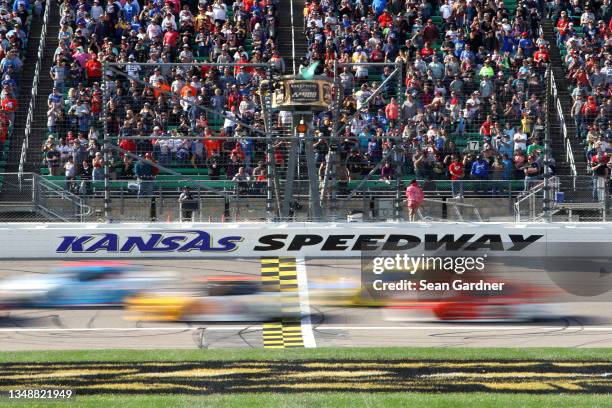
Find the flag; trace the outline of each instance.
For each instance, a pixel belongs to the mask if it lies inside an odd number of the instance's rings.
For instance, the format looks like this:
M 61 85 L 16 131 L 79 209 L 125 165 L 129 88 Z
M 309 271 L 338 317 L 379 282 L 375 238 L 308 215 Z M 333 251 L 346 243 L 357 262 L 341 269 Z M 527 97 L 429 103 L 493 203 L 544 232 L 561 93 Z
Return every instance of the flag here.
M 313 78 L 315 74 L 315 72 L 319 64 L 319 61 L 316 61 L 306 68 L 300 68 L 299 72 L 303 79 L 309 80 Z

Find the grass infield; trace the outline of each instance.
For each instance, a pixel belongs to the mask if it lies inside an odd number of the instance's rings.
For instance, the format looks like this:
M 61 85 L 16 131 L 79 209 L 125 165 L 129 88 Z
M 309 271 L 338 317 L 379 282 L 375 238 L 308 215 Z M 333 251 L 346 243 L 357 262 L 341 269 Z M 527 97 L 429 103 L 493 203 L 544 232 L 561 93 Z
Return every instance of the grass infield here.
M 255 349 L 185 349 L 123 350 L 118 349 L 108 350 L 29 351 L 0 352 L 0 362 L 67 362 L 90 361 L 116 361 L 120 362 L 159 361 L 258 360 L 350 359 L 358 359 L 465 360 L 593 360 L 612 361 L 612 348 L 535 348 L 432 348 L 382 347 L 380 348 L 324 348 L 302 349 L 277 349 L 273 350 Z
M 472 348 L 322 348 L 318 349 L 250 350 L 115 350 L 0 352 L 0 406 L 47 407 L 51 405 L 61 406 L 67 402 L 7 400 L 7 390 L 28 388 L 43 389 L 66 388 L 75 390 L 77 396 L 68 402 L 69 406 L 98 407 L 114 406 L 129 407 L 211 406 L 216 407 L 389 407 L 417 406 L 440 407 L 452 406 L 491 407 L 553 406 L 557 407 L 596 406 L 610 406 L 612 387 L 612 349 L 525 348 L 521 349 L 495 348 L 476 349 Z

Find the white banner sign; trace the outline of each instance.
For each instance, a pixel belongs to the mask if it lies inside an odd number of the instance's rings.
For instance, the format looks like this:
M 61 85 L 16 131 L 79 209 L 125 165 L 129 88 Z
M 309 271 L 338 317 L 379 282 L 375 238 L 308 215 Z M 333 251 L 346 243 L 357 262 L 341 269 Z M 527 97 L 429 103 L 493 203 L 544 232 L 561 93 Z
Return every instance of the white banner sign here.
M 401 251 L 421 246 L 428 250 L 487 251 L 524 256 L 532 248 L 543 248 L 552 243 L 580 243 L 586 251 L 590 242 L 612 248 L 612 223 L 550 224 L 478 223 L 319 223 L 266 224 L 262 223 L 187 224 L 165 223 L 136 224 L 0 224 L 1 236 L 0 259 L 22 259 L 45 258 L 67 259 L 74 258 L 186 258 L 288 256 L 327 257 L 357 257 L 365 250 Z

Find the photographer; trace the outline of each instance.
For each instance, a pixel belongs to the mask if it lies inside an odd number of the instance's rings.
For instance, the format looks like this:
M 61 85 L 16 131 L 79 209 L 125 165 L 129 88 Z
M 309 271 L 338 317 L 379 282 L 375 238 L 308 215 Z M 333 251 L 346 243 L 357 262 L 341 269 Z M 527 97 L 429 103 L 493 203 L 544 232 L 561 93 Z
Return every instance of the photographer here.
M 188 186 L 184 186 L 181 194 L 180 195 L 178 200 L 180 205 L 181 211 L 181 221 L 193 221 L 193 214 L 196 204 L 196 202 L 190 189 Z

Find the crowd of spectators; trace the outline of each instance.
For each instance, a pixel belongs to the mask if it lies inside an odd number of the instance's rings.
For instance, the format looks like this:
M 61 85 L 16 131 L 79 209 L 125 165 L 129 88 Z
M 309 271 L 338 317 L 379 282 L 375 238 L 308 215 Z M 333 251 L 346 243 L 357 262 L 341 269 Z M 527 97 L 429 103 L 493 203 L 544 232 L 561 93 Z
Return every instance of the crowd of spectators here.
M 462 181 L 525 180 L 525 191 L 543 175 L 543 99 L 550 46 L 540 33 L 540 21 L 549 15 L 561 29 L 558 42 L 567 49 L 568 78 L 576 81 L 574 116 L 592 151 L 594 146 L 608 146 L 610 98 L 609 10 L 598 3 L 587 7 L 579 1 L 546 3 L 541 0 L 470 1 L 386 0 L 306 0 L 304 11 L 304 30 L 309 50 L 301 65 L 305 67 L 317 62 L 316 74 L 339 78 L 343 94 L 338 145 L 330 146 L 333 118 L 329 110 L 316 117 L 315 155 L 323 176 L 326 156 L 332 147 L 339 150 L 338 180 L 358 179 L 379 165 L 378 177 L 384 180 L 413 175 L 420 179 L 452 180 L 454 195 L 462 195 Z M 210 62 L 242 64 L 272 62 L 277 73 L 285 72 L 285 63 L 277 51 L 278 0 L 119 0 L 113 3 L 99 0 L 64 0 L 60 5 L 59 43 L 50 74 L 55 86 L 48 100 L 48 140 L 43 149 L 50 174 L 101 180 L 104 163 L 100 148 L 104 125 L 122 150 L 162 164 L 207 168 L 209 179 L 232 179 L 239 173 L 255 179 L 265 178 L 265 144 L 259 135 L 264 129 L 258 86 L 267 75 L 265 68 L 247 65 L 226 67 L 175 65 L 170 63 Z M 150 178 L 150 166 L 142 166 L 129 154 L 113 154 L 114 174 L 120 178 Z M 579 17 L 583 35 L 574 34 L 577 27 L 563 26 L 563 12 Z M 284 142 L 275 143 L 277 165 L 284 165 Z M 502 184 L 482 183 L 493 192 Z M 104 104 L 102 80 L 105 84 L 108 102 Z M 105 71 L 104 62 L 118 63 Z M 371 67 L 358 63 L 388 63 Z M 588 109 L 594 99 L 595 115 Z M 587 102 L 579 106 L 582 95 Z
M 211 179 L 223 175 L 231 179 L 241 166 L 252 171 L 253 164 L 262 159 L 264 150 L 254 137 L 264 130 L 258 91 L 259 83 L 269 75 L 265 67 L 248 64 L 272 63 L 277 74 L 286 69 L 276 47 L 278 24 L 277 0 L 204 0 L 196 1 L 174 0 L 124 0 L 110 1 L 60 0 L 59 43 L 49 75 L 53 81 L 53 89 L 48 98 L 47 124 L 49 137 L 43 148 L 45 163 L 51 175 L 65 174 L 70 183 L 77 178 L 98 180 L 103 179 L 104 158 L 101 149 L 104 126 L 123 152 L 111 155 L 114 177 L 147 180 L 155 176 L 150 165 L 143 165 L 134 156 L 165 165 L 179 164 L 208 167 Z M 194 62 L 233 63 L 237 66 L 185 65 Z
M 42 10 L 42 5 L 39 0 L 32 4 L 26 0 L 9 1 L 0 1 L 0 65 L 2 90 L 0 92 L 0 147 L 4 144 L 7 139 L 10 126 L 14 121 L 18 105 L 19 82 L 23 68 L 25 55 L 32 18 L 41 14 Z
M 309 52 L 303 66 L 318 62 L 318 74 L 332 76 L 339 75 L 343 90 L 343 114 L 340 121 L 344 129 L 339 147 L 342 161 L 353 176 L 369 171 L 384 158 L 389 164 L 381 167 L 380 175 L 383 179 L 412 174 L 421 179 L 482 180 L 525 179 L 526 189 L 543 174 L 543 111 L 544 77 L 549 58 L 549 45 L 538 32 L 544 4 L 533 0 L 485 2 L 406 0 L 340 1 L 310 0 L 306 2 L 304 23 Z M 329 133 L 325 113 L 319 118 L 320 134 L 323 140 Z M 390 63 L 386 66 L 352 65 L 367 62 Z M 377 86 L 389 78 L 381 92 L 371 98 Z M 391 76 L 398 63 L 402 63 L 402 75 Z M 397 92 L 398 78 L 402 78 L 401 91 Z M 457 195 L 461 194 L 461 183 L 457 183 Z
M 576 128 L 576 137 L 584 143 L 587 159 L 594 178 L 593 199 L 598 200 L 596 184 L 602 179 L 608 181 L 612 167 L 612 97 L 611 93 L 612 77 L 612 38 L 610 34 L 612 30 L 612 9 L 609 2 L 575 0 L 568 3 L 557 1 L 549 5 L 548 13 L 555 26 L 557 40 L 566 70 L 566 78 L 570 83 L 572 102 L 571 112 Z

